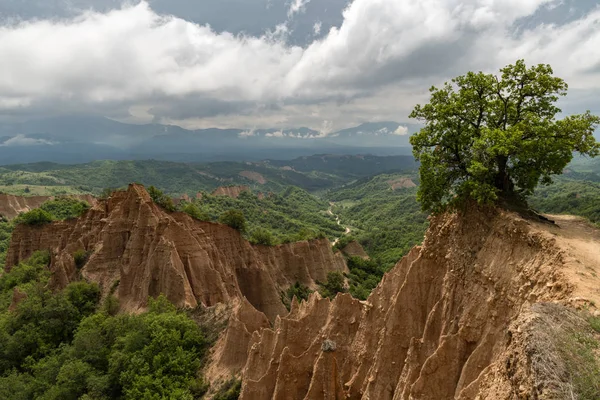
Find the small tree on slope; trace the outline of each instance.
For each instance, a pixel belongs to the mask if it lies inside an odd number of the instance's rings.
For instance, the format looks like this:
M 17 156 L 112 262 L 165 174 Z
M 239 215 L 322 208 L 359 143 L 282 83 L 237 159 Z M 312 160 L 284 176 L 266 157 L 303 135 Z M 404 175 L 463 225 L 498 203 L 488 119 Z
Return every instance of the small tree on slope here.
M 437 212 L 468 198 L 484 203 L 493 203 L 500 197 L 509 198 L 529 196 L 539 183 L 550 184 L 552 175 L 561 173 L 576 152 L 593 157 L 600 153 L 600 145 L 592 134 L 600 122 L 600 118 L 588 112 L 578 115 L 572 115 L 560 120 L 555 117 L 562 111 L 555 105 L 560 96 L 566 96 L 568 85 L 561 79 L 554 76 L 551 66 L 542 64 L 528 68 L 522 59 L 502 69 L 500 76 L 472 72 L 454 79 L 440 88 L 432 87 L 430 102 L 424 106 L 417 105 L 410 116 L 423 122 L 426 126 L 411 138 L 415 158 L 420 161 L 420 186 L 418 196 L 424 210 Z

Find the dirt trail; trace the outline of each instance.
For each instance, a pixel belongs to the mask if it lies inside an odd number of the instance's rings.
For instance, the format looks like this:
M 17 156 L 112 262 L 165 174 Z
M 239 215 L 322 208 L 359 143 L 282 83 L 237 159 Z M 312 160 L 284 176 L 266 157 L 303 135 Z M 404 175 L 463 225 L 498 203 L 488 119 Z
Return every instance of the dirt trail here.
M 545 224 L 537 224 L 540 228 L 553 236 L 560 247 L 564 249 L 567 255 L 567 264 L 563 272 L 570 282 L 575 285 L 573 302 L 584 303 L 590 302 L 600 308 L 600 230 L 583 218 L 569 215 L 546 215 L 555 222 L 557 226 L 549 227 Z
M 338 225 L 342 225 L 341 222 L 340 218 L 338 215 L 334 214 L 332 210 L 335 205 L 335 203 L 333 202 L 329 202 L 330 206 L 327 212 L 329 215 L 334 216 Z M 344 234 L 347 235 L 351 232 L 351 228 L 348 226 L 344 226 L 345 230 Z M 332 242 L 332 246 L 334 246 L 339 242 L 340 238 L 338 237 Z

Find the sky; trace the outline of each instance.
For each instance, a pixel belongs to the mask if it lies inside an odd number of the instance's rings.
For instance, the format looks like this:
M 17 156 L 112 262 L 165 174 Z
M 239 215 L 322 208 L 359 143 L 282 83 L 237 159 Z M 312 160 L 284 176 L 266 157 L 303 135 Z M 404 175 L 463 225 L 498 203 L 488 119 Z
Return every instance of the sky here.
M 91 0 L 0 0 L 0 121 L 75 114 L 104 116 L 126 122 L 175 124 L 188 128 L 258 128 L 306 126 L 324 132 L 372 121 L 412 122 L 407 118 L 415 104 L 427 102 L 428 88 L 470 71 L 496 72 L 502 67 L 524 57 L 527 64 L 547 63 L 570 85 L 569 96 L 560 103 L 566 114 L 583 112 L 588 109 L 600 115 L 600 1 L 584 0 L 155 0 L 147 1 Z

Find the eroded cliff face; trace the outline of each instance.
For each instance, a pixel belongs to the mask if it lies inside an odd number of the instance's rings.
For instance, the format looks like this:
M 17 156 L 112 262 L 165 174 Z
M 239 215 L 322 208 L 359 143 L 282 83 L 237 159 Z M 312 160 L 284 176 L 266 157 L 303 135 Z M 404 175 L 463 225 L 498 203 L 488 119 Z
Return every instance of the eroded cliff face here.
M 342 249 L 341 248 L 342 253 L 350 257 L 359 257 L 363 259 L 369 259 L 369 256 L 359 242 L 355 241 L 353 241 L 349 243 Z
M 52 282 L 60 288 L 77 278 L 79 272 L 72 257 L 75 252 L 82 249 L 89 253 L 89 259 L 80 272 L 87 279 L 100 284 L 105 294 L 113 291 L 119 299 L 123 310 L 135 312 L 144 308 L 148 297 L 164 293 L 175 305 L 183 307 L 208 306 L 245 298 L 257 310 L 264 313 L 270 320 L 287 312 L 281 300 L 281 292 L 296 282 L 315 288 L 315 280 L 325 281 L 328 271 L 346 271 L 345 262 L 341 254 L 332 252 L 327 239 L 287 244 L 271 247 L 250 245 L 236 230 L 220 224 L 196 221 L 184 213 L 168 213 L 153 203 L 143 186 L 131 185 L 127 191 L 114 193 L 108 200 L 100 202 L 78 219 L 53 223 L 42 227 L 20 225 L 15 229 L 7 256 L 7 268 L 30 256 L 34 251 L 48 249 L 51 255 Z
M 55 196 L 18 196 L 0 193 L 0 216 L 3 216 L 10 220 L 19 215 L 20 213 L 29 211 L 35 208 L 39 208 L 46 201 L 55 199 Z M 76 195 L 72 196 L 67 196 L 85 201 L 92 205 L 96 203 L 96 201 L 94 197 L 90 195 Z
M 249 186 L 242 185 L 240 186 L 223 186 L 219 187 L 212 192 L 212 196 L 227 196 L 235 199 L 239 197 L 241 193 L 247 191 L 249 192 L 250 190 Z
M 590 307 L 600 299 L 598 291 L 589 291 L 586 287 L 600 288 L 596 272 L 600 272 L 600 258 L 582 260 L 577 258 L 578 250 L 562 239 L 560 228 L 549 228 L 505 212 L 471 210 L 462 215 L 453 214 L 433 218 L 422 247 L 416 247 L 389 272 L 367 301 L 361 302 L 347 295 L 339 295 L 332 301 L 313 294 L 307 302 L 294 303 L 289 315 L 277 318 L 273 327 L 254 332 L 248 348 L 248 360 L 244 369 L 241 400 L 277 399 L 370 399 L 374 400 L 427 399 L 514 399 L 557 398 L 544 396 L 550 389 L 542 381 L 531 378 L 536 376 L 524 339 L 532 336 L 521 334 L 521 344 L 515 345 L 510 332 L 524 332 L 540 312 L 534 308 L 546 302 L 559 303 L 569 306 L 584 303 Z M 585 285 L 581 285 L 569 276 L 578 269 L 591 271 Z

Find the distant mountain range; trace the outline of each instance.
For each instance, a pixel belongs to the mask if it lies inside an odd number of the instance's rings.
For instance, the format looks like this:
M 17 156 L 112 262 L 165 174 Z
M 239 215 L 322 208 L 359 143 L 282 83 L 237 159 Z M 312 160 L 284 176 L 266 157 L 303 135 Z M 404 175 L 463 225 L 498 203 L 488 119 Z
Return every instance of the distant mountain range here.
M 211 129 L 189 130 L 173 125 L 150 124 L 140 125 L 121 123 L 105 117 L 59 117 L 15 123 L 0 123 L 0 165 L 45 161 L 68 163 L 78 163 L 101 159 L 155 159 L 175 161 L 211 161 L 275 159 L 288 159 L 317 153 L 393 155 L 410 153 L 409 136 L 420 128 L 416 125 L 393 122 L 366 123 L 355 127 L 326 134 L 308 128 L 284 129 Z

